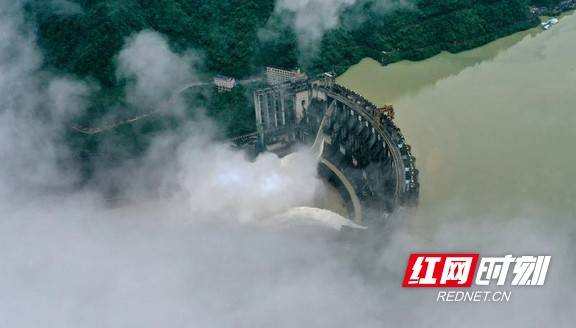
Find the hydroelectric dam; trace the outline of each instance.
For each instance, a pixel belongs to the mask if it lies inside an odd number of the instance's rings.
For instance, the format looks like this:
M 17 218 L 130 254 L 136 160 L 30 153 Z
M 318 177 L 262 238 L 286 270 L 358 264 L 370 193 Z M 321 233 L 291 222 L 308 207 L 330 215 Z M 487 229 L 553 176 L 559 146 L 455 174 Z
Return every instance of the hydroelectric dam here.
M 394 112 L 392 106 L 379 108 L 358 94 L 337 84 L 333 74 L 325 73 L 314 78 L 309 78 L 304 74 L 298 72 L 290 75 L 288 71 L 269 69 L 267 73 L 268 87 L 254 92 L 254 103 L 258 132 L 236 142 L 254 144 L 261 150 L 271 151 L 283 156 L 291 152 L 295 145 L 302 144 L 312 147 L 319 160 L 318 168 L 319 174 L 338 190 L 345 202 L 349 217 L 357 223 L 372 225 L 383 222 L 387 216 L 402 207 L 411 207 L 417 205 L 419 193 L 418 171 L 410 147 L 393 121 Z

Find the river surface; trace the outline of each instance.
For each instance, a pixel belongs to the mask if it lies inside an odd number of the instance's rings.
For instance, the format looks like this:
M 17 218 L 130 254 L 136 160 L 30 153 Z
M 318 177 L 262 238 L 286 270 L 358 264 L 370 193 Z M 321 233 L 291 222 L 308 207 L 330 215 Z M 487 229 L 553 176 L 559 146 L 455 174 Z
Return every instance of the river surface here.
M 562 18 L 559 24 L 545 32 L 534 29 L 512 35 L 476 49 L 457 54 L 443 53 L 430 59 L 418 62 L 405 61 L 383 67 L 373 60 L 365 59 L 338 78 L 340 83 L 355 90 L 378 105 L 389 103 L 395 106 L 396 122 L 413 148 L 421 174 L 421 204 L 413 224 L 427 229 L 448 218 L 496 216 L 501 220 L 512 216 L 540 214 L 552 220 L 563 218 L 572 222 L 576 215 L 576 118 L 576 15 L 569 15 Z

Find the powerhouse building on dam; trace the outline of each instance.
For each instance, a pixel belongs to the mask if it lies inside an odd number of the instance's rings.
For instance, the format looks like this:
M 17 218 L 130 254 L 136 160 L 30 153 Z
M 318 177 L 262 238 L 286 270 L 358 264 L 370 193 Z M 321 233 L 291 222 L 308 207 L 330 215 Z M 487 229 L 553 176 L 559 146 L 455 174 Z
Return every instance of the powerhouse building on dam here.
M 409 207 L 417 204 L 419 192 L 418 171 L 415 166 L 415 158 L 400 131 L 393 122 L 394 111 L 391 105 L 379 108 L 358 94 L 337 84 L 333 74 L 325 73 L 313 79 L 298 71 L 287 71 L 267 68 L 268 87 L 254 92 L 254 101 L 258 131 L 256 140 L 259 146 L 282 156 L 290 152 L 295 144 L 309 144 L 319 158 L 319 175 L 337 188 L 345 202 L 350 218 L 359 223 L 368 224 L 382 222 L 391 213 L 401 207 Z

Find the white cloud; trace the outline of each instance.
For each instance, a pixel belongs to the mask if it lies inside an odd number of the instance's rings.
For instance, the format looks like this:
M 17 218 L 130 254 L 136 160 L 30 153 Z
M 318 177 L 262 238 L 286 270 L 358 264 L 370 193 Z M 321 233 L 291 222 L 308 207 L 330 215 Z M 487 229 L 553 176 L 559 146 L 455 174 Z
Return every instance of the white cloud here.
M 172 52 L 165 38 L 156 32 L 148 31 L 143 31 L 130 38 L 118 56 L 117 65 L 117 77 L 128 79 L 127 101 L 131 104 L 138 107 L 151 110 L 157 108 L 170 99 L 171 95 L 184 84 L 195 80 L 194 72 L 192 65 L 197 59 L 191 54 L 180 56 Z

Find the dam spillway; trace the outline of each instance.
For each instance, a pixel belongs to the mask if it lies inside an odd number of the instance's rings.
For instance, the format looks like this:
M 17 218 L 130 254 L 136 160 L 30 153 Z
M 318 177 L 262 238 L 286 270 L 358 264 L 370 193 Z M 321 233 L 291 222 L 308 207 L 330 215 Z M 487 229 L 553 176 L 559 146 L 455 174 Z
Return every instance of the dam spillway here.
M 318 157 L 318 173 L 337 189 L 345 201 L 349 217 L 358 223 L 367 224 L 383 222 L 387 216 L 402 207 L 411 207 L 417 205 L 419 192 L 418 172 L 410 147 L 393 121 L 393 111 L 391 106 L 379 108 L 358 94 L 337 84 L 334 75 L 326 73 L 311 79 L 302 74 L 292 78 L 288 77 L 284 80 L 274 79 L 274 83 L 253 93 L 258 132 L 253 135 L 253 140 L 259 149 L 271 151 L 283 156 L 291 152 L 295 145 L 302 144 L 312 146 Z

